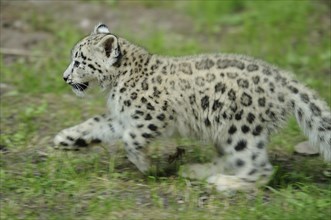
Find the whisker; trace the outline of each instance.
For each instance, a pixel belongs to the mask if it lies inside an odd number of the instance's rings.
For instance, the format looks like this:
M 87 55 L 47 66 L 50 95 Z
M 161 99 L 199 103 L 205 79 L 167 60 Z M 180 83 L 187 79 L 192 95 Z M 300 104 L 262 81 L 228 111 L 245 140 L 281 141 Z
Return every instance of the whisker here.
M 84 84 L 78 84 L 79 91 L 83 94 L 85 95 L 86 94 L 85 91 L 84 87 L 81 85 L 83 85 L 87 86 Z

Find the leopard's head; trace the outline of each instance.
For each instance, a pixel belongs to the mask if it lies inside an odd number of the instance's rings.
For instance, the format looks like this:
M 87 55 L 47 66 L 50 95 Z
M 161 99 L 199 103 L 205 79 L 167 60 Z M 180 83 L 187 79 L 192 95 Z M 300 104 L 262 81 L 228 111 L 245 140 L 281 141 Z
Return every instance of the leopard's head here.
M 91 34 L 80 41 L 75 45 L 71 52 L 71 62 L 63 74 L 64 81 L 69 84 L 78 96 L 84 96 L 86 89 L 92 84 L 96 82 L 102 87 L 110 83 L 116 70 L 114 69 L 120 64 L 121 54 L 118 39 L 115 35 L 111 34 L 108 28 L 105 24 L 100 24 L 96 26 Z

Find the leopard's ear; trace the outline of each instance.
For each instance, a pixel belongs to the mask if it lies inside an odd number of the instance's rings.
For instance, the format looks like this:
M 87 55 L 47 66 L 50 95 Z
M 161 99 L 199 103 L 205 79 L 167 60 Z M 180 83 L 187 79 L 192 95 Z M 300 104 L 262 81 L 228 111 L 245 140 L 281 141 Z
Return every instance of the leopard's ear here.
M 97 43 L 97 47 L 101 52 L 105 53 L 106 57 L 111 58 L 118 58 L 119 52 L 119 47 L 117 37 L 111 34 L 107 34 Z
M 92 34 L 109 34 L 110 32 L 108 27 L 106 27 L 108 26 L 102 23 L 99 23 L 99 24 L 95 26 L 93 31 Z

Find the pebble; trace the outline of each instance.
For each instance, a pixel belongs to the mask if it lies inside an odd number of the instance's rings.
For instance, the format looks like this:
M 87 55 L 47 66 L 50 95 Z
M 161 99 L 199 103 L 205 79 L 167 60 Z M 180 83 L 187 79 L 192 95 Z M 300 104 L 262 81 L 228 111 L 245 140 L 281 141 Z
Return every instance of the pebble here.
M 294 152 L 298 154 L 307 156 L 318 155 L 319 153 L 318 149 L 310 144 L 308 141 L 304 141 L 306 142 L 302 142 L 298 144 L 294 147 Z

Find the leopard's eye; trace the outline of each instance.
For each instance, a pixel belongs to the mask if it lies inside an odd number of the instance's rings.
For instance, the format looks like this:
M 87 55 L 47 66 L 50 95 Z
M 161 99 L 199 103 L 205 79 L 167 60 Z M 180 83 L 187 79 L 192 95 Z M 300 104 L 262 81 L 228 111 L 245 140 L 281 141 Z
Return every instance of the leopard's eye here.
M 74 63 L 74 67 L 78 67 L 80 64 L 80 62 L 79 61 L 75 61 Z

